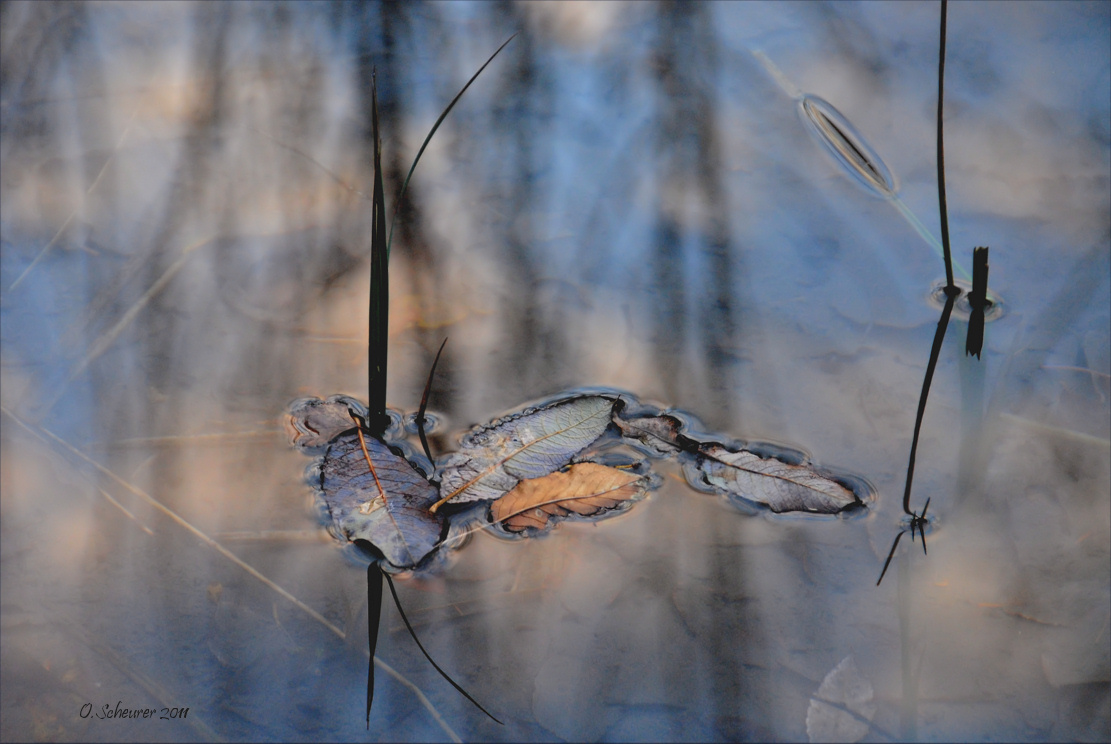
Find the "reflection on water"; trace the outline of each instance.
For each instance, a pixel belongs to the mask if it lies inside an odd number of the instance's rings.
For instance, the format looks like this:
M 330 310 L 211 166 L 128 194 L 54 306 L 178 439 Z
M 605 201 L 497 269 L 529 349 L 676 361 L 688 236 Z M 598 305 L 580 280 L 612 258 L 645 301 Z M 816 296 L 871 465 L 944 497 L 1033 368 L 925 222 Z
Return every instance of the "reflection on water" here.
M 954 252 L 967 262 L 973 245 L 991 245 L 991 289 L 1007 299 L 1007 313 L 989 325 L 982 362 L 965 358 L 960 322 L 942 352 L 919 449 L 915 499 L 932 497 L 929 556 L 903 545 L 882 587 L 873 586 L 901 513 L 899 502 L 916 401 L 937 314 L 926 298 L 942 266 L 894 209 L 849 183 L 808 134 L 791 102 L 751 53 L 759 48 L 802 90 L 833 103 L 883 157 L 909 210 L 933 225 L 937 4 L 77 4 L 3 3 L 0 95 L 2 522 L 0 737 L 7 739 L 363 738 L 366 608 L 364 575 L 318 526 L 300 455 L 288 448 L 281 415 L 295 397 L 365 393 L 370 78 L 378 70 L 388 194 L 395 195 L 417 145 L 455 90 L 510 33 L 521 33 L 467 93 L 428 148 L 400 211 L 392 259 L 389 404 L 412 412 L 440 341 L 449 336 L 430 404 L 445 424 L 430 440 L 435 453 L 456 448 L 458 432 L 530 400 L 580 385 L 611 386 L 694 413 L 712 430 L 795 444 L 874 483 L 878 498 L 868 518 L 830 521 L 742 516 L 717 499 L 690 492 L 675 469 L 636 510 L 598 524 L 565 524 L 547 538 L 507 542 L 480 535 L 437 570 L 400 581 L 402 598 L 432 656 L 508 725 L 502 729 L 471 708 L 425 664 L 392 610 L 384 616 L 371 735 L 383 739 L 805 739 L 811 700 L 846 659 L 875 693 L 866 739 L 1104 739 L 1110 722 L 1111 487 L 1109 474 L 1111 63 L 1106 45 L 1111 16 L 1106 4 L 955 4 L 950 10 L 946 105 L 947 182 Z M 186 720 L 98 720 L 79 711 L 121 701 L 124 707 L 189 707 Z

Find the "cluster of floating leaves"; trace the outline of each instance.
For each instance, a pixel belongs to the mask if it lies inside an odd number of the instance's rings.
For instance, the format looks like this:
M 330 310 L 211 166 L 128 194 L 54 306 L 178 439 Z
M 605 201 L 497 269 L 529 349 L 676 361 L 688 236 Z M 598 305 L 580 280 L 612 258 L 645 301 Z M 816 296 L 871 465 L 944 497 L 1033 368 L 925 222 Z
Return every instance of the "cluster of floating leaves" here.
M 356 544 L 396 569 L 421 568 L 445 542 L 453 519 L 480 522 L 497 535 L 529 537 L 547 532 L 564 519 L 594 520 L 626 511 L 662 481 L 651 470 L 650 460 L 676 458 L 692 488 L 719 494 L 746 508 L 782 513 L 841 514 L 862 508 L 872 495 L 865 480 L 816 468 L 802 451 L 761 443 L 748 443 L 696 434 L 702 427 L 690 415 L 646 406 L 627 393 L 569 393 L 476 427 L 463 437 L 458 450 L 441 457 L 435 467 L 409 447 L 401 414 L 391 414 L 392 424 L 380 438 L 365 427 L 365 405 L 347 396 L 301 399 L 291 404 L 290 415 L 294 446 L 320 457 L 310 472 L 335 537 Z M 615 450 L 632 450 L 640 459 Z

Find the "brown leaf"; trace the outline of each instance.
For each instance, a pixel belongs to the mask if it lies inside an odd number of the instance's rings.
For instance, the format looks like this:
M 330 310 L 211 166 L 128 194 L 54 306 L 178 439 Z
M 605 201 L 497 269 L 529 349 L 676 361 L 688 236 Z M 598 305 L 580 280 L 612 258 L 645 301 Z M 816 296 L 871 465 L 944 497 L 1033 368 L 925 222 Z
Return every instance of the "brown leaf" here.
M 647 487 L 647 479 L 634 473 L 594 463 L 578 463 L 563 471 L 559 471 L 540 478 L 525 480 L 490 505 L 490 519 L 492 523 L 502 522 L 507 531 L 520 532 L 528 528 L 542 529 L 548 526 L 550 520 L 563 518 L 572 513 L 582 516 L 593 516 L 617 508 L 626 502 L 641 498 Z

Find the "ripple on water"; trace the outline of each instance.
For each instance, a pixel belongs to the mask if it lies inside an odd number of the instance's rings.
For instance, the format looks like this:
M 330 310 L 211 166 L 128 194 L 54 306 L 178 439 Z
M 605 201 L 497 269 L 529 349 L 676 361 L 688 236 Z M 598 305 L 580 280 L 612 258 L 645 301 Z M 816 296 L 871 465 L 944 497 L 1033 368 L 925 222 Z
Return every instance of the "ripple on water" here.
M 961 290 L 952 310 L 952 320 L 968 321 L 971 314 L 971 308 L 969 297 L 972 287 L 971 283 L 960 279 L 955 279 L 954 284 Z M 990 322 L 998 319 L 1005 314 L 1005 306 L 1001 298 L 996 294 L 989 290 L 987 294 L 988 305 L 984 309 L 984 322 Z M 946 299 L 944 290 L 946 285 L 945 279 L 933 282 L 928 298 L 929 304 L 940 311 L 944 306 Z

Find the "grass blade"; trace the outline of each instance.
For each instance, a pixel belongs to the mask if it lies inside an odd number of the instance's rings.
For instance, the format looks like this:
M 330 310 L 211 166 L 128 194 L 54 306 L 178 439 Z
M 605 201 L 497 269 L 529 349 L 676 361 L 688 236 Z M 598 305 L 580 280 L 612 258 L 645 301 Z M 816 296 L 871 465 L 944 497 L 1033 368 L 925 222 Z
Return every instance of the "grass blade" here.
M 470 86 L 493 60 L 513 39 L 518 34 L 513 34 L 498 48 L 468 81 L 443 111 L 432 127 L 419 149 L 417 154 L 412 163 L 400 190 L 397 195 L 388 238 L 386 242 L 386 252 L 388 257 L 398 213 L 401 203 L 418 162 L 436 131 L 455 105 Z
M 968 299 L 972 309 L 969 319 L 966 340 L 966 355 L 974 355 L 980 359 L 984 338 L 985 310 L 991 303 L 987 298 L 987 288 L 989 267 L 988 262 L 989 247 L 975 247 L 973 254 L 973 287 Z
M 402 608 L 391 576 L 383 572 L 388 584 L 396 606 L 408 630 L 421 651 L 436 670 L 458 691 L 480 710 L 500 725 L 504 725 L 502 721 L 493 716 L 437 665 L 420 642 L 415 633 Z
M 436 367 L 439 359 L 446 344 L 448 339 L 445 338 L 439 349 L 431 367 L 421 401 L 416 419 L 419 437 L 424 451 L 430 462 L 434 463 L 427 440 L 424 426 L 426 422 L 425 415 L 430 391 Z

